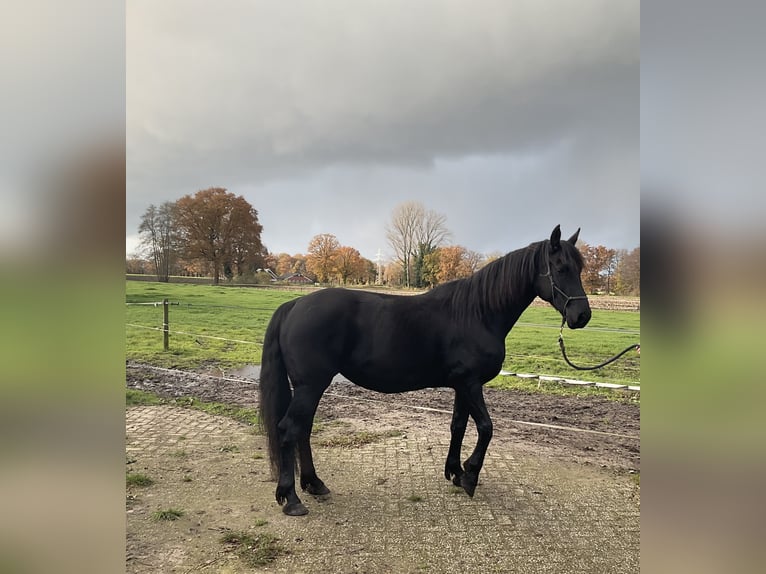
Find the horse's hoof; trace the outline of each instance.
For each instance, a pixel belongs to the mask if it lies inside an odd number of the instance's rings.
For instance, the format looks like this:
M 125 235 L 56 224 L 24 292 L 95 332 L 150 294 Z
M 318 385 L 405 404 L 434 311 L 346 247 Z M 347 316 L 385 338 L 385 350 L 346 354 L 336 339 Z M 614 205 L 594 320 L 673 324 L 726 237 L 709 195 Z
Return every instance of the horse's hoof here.
M 466 493 L 472 498 L 474 495 L 477 483 L 477 480 L 472 480 L 468 474 L 464 474 L 461 478 L 460 486 L 462 486 Z
M 329 495 L 331 491 L 322 483 L 317 484 L 319 485 L 308 484 L 304 490 L 308 493 L 314 496 L 320 496 Z
M 298 502 L 299 503 L 288 504 L 283 507 L 283 513 L 289 516 L 300 516 L 308 514 L 309 511 L 302 503 Z

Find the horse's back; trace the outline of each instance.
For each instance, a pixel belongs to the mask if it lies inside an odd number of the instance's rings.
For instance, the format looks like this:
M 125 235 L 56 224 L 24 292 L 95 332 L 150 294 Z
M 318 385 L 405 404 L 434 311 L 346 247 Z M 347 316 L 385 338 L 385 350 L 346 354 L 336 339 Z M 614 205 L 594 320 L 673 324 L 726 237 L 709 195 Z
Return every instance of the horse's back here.
M 315 378 L 329 378 L 340 372 L 357 384 L 384 392 L 401 392 L 398 382 L 409 388 L 429 386 L 428 381 L 418 385 L 415 381 L 424 381 L 424 365 L 433 364 L 442 357 L 444 329 L 433 325 L 438 319 L 428 307 L 428 299 L 421 296 L 400 296 L 334 288 L 316 292 L 299 299 L 284 322 L 280 334 L 282 348 L 292 381 Z

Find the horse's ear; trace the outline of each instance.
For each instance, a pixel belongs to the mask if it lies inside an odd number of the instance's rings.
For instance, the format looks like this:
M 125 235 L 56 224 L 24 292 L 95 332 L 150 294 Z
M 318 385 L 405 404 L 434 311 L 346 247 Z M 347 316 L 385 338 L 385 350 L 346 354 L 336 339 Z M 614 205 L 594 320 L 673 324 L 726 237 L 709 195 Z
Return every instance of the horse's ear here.
M 576 232 L 568 239 L 569 243 L 574 246 L 575 245 L 578 238 L 580 232 L 580 228 L 578 228 Z
M 560 225 L 557 225 L 553 230 L 550 238 L 550 242 L 551 250 L 555 252 L 560 248 L 560 242 L 561 234 Z

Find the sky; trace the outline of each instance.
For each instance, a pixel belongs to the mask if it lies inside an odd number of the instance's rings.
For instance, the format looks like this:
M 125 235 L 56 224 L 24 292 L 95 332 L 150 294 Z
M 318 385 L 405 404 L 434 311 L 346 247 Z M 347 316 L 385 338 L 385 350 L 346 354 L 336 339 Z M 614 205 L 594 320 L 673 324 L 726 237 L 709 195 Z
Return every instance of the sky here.
M 451 242 L 482 253 L 503 253 L 548 237 L 558 223 L 566 238 L 580 226 L 584 242 L 629 250 L 640 245 L 639 118 L 640 40 L 639 1 L 486 1 L 434 0 L 344 1 L 134 0 L 126 4 L 126 144 L 127 148 L 126 253 L 134 252 L 140 218 L 147 207 L 215 186 L 244 197 L 258 211 L 264 245 L 272 252 L 305 253 L 312 236 L 329 232 L 370 259 L 393 256 L 385 232 L 395 206 L 410 199 L 445 215 Z

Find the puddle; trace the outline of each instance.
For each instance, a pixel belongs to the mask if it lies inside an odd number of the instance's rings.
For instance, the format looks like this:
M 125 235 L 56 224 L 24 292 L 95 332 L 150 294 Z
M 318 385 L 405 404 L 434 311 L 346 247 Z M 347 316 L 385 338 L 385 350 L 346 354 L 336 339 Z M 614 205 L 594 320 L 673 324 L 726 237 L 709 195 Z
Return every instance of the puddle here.
M 226 376 L 230 376 L 236 378 L 252 379 L 254 380 L 259 378 L 261 369 L 260 365 L 246 365 L 246 366 L 226 372 Z
M 227 377 L 250 380 L 258 380 L 260 376 L 261 365 L 248 365 L 227 371 L 217 367 L 212 367 L 202 371 L 203 374 L 217 377 Z M 346 378 L 339 374 L 333 378 L 333 382 L 350 382 Z

